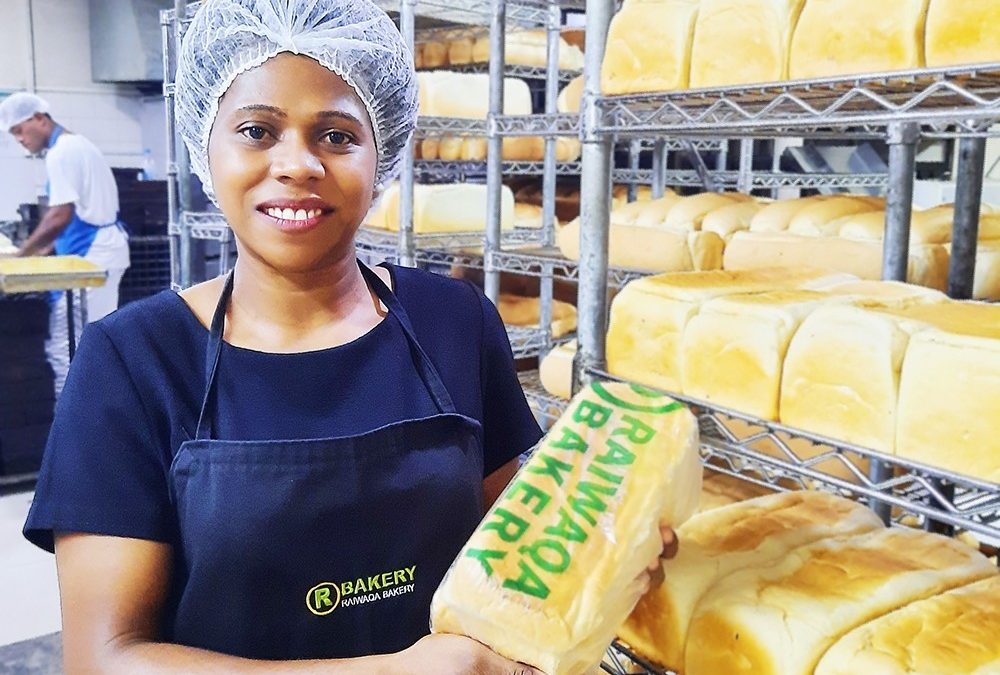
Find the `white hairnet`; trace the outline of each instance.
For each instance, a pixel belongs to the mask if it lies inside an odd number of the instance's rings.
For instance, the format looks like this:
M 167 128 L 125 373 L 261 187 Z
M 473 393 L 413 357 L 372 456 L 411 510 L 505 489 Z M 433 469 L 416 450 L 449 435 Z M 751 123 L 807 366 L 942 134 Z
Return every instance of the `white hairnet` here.
M 176 79 L 176 124 L 190 152 L 192 169 L 199 176 L 207 193 L 214 198 L 208 163 L 208 143 L 220 99 L 238 75 L 285 51 L 310 57 L 352 85 L 366 107 L 373 126 L 378 157 L 375 187 L 384 188 L 398 172 L 403 150 L 415 124 L 417 105 L 416 80 L 411 56 L 390 17 L 369 0 L 206 0 L 197 12 L 183 40 Z
M 37 113 L 48 114 L 50 109 L 48 103 L 39 96 L 24 92 L 20 92 L 12 95 L 0 102 L 0 130 L 8 131 L 13 127 L 27 120 Z

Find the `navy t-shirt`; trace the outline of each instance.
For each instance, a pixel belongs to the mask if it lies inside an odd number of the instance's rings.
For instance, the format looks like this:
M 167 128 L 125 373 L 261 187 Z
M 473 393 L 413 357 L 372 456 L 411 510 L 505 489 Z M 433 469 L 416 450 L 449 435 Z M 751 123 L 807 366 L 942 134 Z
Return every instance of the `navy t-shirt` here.
M 208 332 L 177 293 L 168 291 L 129 305 L 85 329 L 58 405 L 24 534 L 31 542 L 52 551 L 52 531 L 91 533 L 173 543 L 177 526 L 167 487 L 171 462 L 183 442 L 194 437 L 205 386 L 205 356 Z M 324 350 L 291 354 L 264 353 L 224 344 L 217 379 L 213 438 L 227 440 L 268 440 L 334 437 L 361 434 L 397 421 L 434 415 L 437 411 L 415 367 L 408 343 L 398 322 L 390 314 L 367 334 L 347 344 Z M 495 307 L 474 285 L 417 270 L 390 266 L 395 293 L 411 319 L 418 340 L 437 369 L 459 413 L 479 421 L 483 427 L 484 477 L 532 447 L 542 435 L 520 388 L 504 326 Z

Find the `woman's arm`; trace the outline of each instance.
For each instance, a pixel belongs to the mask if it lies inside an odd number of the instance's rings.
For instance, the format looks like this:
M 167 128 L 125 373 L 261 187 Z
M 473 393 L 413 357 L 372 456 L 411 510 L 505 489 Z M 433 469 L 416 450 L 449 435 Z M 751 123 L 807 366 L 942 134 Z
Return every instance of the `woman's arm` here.
M 484 511 L 488 510 L 496 501 L 510 482 L 517 471 L 520 462 L 515 458 L 505 464 L 488 476 L 486 478 L 483 483 L 483 503 Z
M 159 621 L 167 597 L 171 573 L 172 550 L 169 545 L 145 540 L 82 534 L 57 534 L 56 555 L 62 610 L 65 673 L 90 673 L 167 675 L 209 673 L 367 674 L 378 673 L 480 673 L 490 675 L 532 675 L 533 669 L 507 661 L 472 639 L 446 635 L 431 635 L 398 654 L 339 660 L 266 661 L 252 660 L 159 641 Z

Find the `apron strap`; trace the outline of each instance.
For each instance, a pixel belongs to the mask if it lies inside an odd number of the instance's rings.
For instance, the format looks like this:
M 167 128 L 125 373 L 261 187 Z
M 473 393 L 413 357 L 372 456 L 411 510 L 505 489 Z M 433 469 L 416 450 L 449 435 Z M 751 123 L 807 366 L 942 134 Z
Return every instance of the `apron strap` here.
M 377 297 L 382 301 L 399 323 L 405 334 L 410 345 L 412 355 L 419 374 L 437 407 L 441 413 L 455 413 L 456 409 L 449 393 L 432 361 L 420 345 L 408 315 L 396 296 L 386 285 L 379 276 L 358 259 L 358 264 L 366 281 L 375 292 Z
M 400 325 L 409 344 L 412 357 L 418 372 L 438 410 L 442 413 L 455 413 L 456 409 L 449 393 L 432 361 L 420 345 L 408 315 L 396 296 L 375 272 L 358 259 L 359 269 L 366 282 Z M 233 270 L 228 275 L 213 317 L 206 348 L 205 375 L 205 388 L 195 435 L 197 441 L 212 437 L 212 416 L 209 412 L 212 394 L 222 351 L 225 316 L 234 285 Z
M 223 290 L 214 313 L 207 344 L 205 370 L 206 377 L 204 394 L 199 414 L 195 437 L 198 441 L 211 437 L 211 419 L 205 420 L 221 355 L 223 339 L 225 317 L 234 282 L 233 270 L 229 272 L 226 279 Z

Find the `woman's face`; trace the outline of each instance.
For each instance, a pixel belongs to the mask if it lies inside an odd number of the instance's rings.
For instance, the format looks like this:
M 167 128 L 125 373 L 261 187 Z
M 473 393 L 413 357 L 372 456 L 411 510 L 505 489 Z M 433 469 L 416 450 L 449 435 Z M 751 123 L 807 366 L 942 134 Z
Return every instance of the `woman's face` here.
M 209 141 L 209 165 L 217 199 L 238 240 L 241 255 L 250 255 L 277 270 L 287 272 L 310 272 L 342 257 L 353 245 L 353 237 L 372 202 L 377 161 L 374 133 L 366 108 L 355 92 L 344 80 L 309 57 L 283 53 L 238 76 L 222 98 Z

